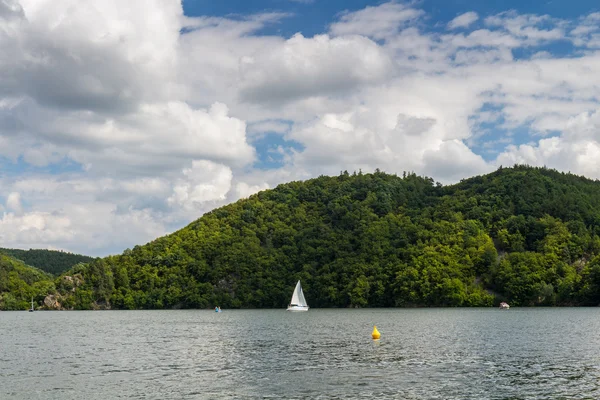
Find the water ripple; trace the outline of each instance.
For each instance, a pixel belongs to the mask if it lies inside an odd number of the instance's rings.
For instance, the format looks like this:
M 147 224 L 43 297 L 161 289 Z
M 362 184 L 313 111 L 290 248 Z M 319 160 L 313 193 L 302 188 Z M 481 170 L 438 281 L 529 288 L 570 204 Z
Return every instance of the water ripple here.
M 600 340 L 597 336 L 600 327 L 599 308 L 583 309 L 511 309 L 508 313 L 490 309 L 352 310 L 312 310 L 307 313 L 287 313 L 282 310 L 227 310 L 218 314 L 210 311 L 22 312 L 0 312 L 0 399 L 76 399 L 133 398 L 156 399 L 172 398 L 351 399 L 371 398 L 434 399 L 600 399 Z M 375 323 L 382 334 L 380 342 L 370 340 L 370 331 Z

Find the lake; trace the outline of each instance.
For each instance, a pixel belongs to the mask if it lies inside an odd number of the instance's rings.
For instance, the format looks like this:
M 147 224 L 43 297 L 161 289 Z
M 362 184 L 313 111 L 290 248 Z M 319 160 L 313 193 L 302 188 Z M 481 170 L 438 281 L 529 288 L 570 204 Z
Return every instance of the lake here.
M 229 398 L 312 399 L 398 398 L 405 399 L 600 399 L 600 308 L 546 308 L 501 310 L 489 308 L 472 309 L 312 309 L 305 313 L 290 313 L 283 310 L 225 310 L 221 313 L 205 310 L 38 312 L 0 312 L 0 399 L 104 399 L 127 398 L 162 399 L 225 399 Z M 379 342 L 371 339 L 373 325 L 382 333 Z

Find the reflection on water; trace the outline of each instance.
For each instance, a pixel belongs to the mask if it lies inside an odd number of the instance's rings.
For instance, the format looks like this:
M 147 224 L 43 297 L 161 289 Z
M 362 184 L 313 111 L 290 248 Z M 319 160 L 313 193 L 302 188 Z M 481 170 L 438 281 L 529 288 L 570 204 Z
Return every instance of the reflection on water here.
M 488 399 L 600 399 L 600 309 L 564 309 L 415 309 L 311 310 L 306 313 L 289 313 L 282 310 L 167 311 L 47 312 L 0 312 L 0 399 L 205 398 L 324 398 Z M 375 324 L 383 336 L 377 342 L 370 338 Z

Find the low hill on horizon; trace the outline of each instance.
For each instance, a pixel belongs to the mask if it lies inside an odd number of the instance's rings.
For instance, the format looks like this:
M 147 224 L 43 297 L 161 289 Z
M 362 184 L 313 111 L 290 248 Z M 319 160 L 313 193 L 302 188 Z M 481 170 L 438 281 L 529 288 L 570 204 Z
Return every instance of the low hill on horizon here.
M 178 231 L 117 255 L 78 265 L 54 281 L 57 295 L 62 303 L 78 309 L 101 308 L 133 309 L 164 308 L 282 308 L 287 305 L 296 281 L 301 280 L 310 307 L 410 307 L 433 306 L 490 306 L 506 300 L 512 305 L 599 305 L 600 295 L 600 182 L 553 170 L 517 165 L 447 186 L 436 184 L 433 179 L 406 173 L 401 177 L 378 171 L 372 174 L 343 173 L 334 177 L 323 176 L 303 182 L 289 182 L 212 211 Z
M 22 261 L 26 264 L 40 269 L 48 273 L 55 275 L 59 275 L 79 263 L 88 263 L 94 260 L 94 257 L 87 256 L 58 250 L 34 249 L 24 250 L 20 249 L 0 248 L 0 253 L 2 253 Z

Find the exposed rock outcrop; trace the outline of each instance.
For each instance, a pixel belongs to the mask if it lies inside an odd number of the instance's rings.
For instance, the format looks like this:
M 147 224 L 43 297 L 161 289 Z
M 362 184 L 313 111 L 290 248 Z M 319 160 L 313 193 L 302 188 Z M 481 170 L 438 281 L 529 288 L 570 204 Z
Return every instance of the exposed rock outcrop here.
M 80 286 L 83 282 L 83 279 L 80 274 L 75 274 L 77 275 L 70 276 L 66 275 L 61 277 L 62 281 L 61 284 L 64 289 L 69 290 L 72 292 L 75 292 L 76 288 Z
M 47 295 L 44 299 L 44 304 L 47 309 L 54 310 L 61 310 L 63 309 L 61 304 L 59 300 L 62 300 L 60 296 L 56 295 Z

